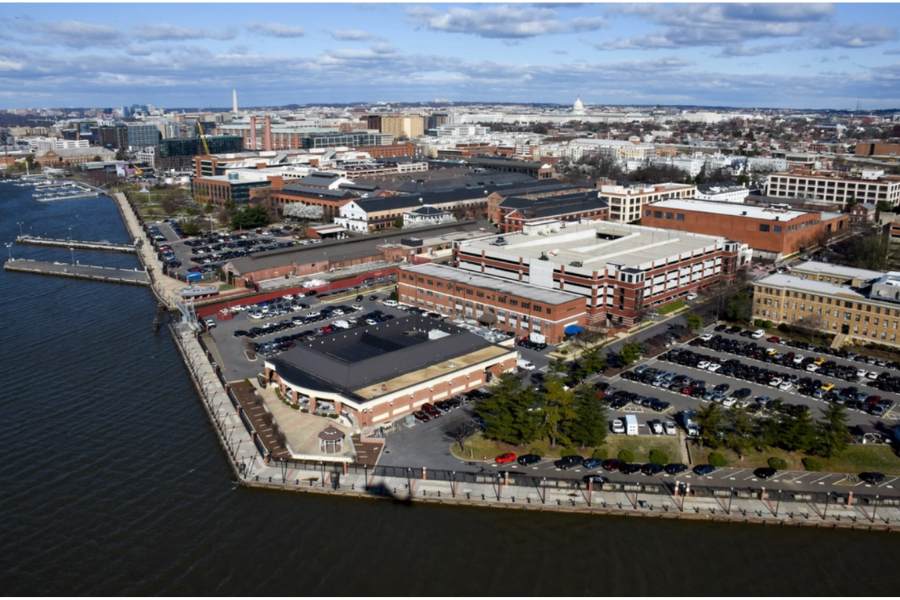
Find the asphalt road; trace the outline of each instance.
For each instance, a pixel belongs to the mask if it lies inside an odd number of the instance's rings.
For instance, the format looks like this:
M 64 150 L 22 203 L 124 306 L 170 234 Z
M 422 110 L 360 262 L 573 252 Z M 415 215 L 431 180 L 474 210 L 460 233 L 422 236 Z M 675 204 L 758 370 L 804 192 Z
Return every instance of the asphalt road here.
M 470 407 L 462 407 L 427 423 L 416 423 L 413 427 L 399 429 L 388 435 L 386 447 L 378 464 L 390 466 L 417 467 L 425 466 L 430 469 L 510 473 L 513 478 L 518 474 L 539 478 L 580 480 L 587 474 L 601 474 L 614 483 L 654 483 L 671 484 L 677 481 L 685 483 L 746 489 L 779 489 L 795 492 L 814 492 L 833 491 L 843 493 L 850 491 L 869 493 L 875 491 L 883 495 L 900 497 L 900 477 L 888 477 L 878 486 L 865 484 L 852 475 L 809 471 L 781 471 L 769 479 L 762 479 L 754 475 L 752 468 L 731 467 L 721 468 L 706 476 L 699 476 L 690 471 L 673 476 L 663 473 L 657 476 L 646 476 L 640 473 L 627 475 L 617 472 L 606 472 L 600 468 L 589 470 L 582 467 L 564 470 L 555 467 L 552 460 L 544 460 L 536 465 L 526 467 L 516 464 L 499 464 L 482 461 L 480 456 L 470 461 L 460 460 L 449 453 L 453 439 L 445 433 L 461 422 L 470 418 Z

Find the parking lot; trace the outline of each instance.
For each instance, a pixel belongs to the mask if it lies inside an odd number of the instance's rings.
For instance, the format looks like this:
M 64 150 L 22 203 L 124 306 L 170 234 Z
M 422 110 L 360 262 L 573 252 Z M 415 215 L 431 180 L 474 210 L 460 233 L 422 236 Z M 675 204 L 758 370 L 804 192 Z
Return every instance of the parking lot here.
M 407 314 L 402 310 L 383 305 L 383 301 L 389 295 L 383 292 L 375 294 L 365 294 L 362 301 L 357 302 L 353 292 L 349 292 L 344 300 L 319 299 L 319 297 L 293 298 L 298 309 L 256 319 L 249 316 L 254 310 L 245 310 L 235 313 L 233 318 L 225 320 L 215 320 L 215 326 L 209 332 L 215 343 L 222 361 L 222 368 L 227 381 L 253 377 L 262 370 L 264 356 L 257 353 L 252 361 L 248 357 L 248 345 L 271 343 L 277 338 L 308 332 L 307 335 L 325 335 L 321 329 L 339 320 L 349 321 L 377 310 L 392 319 Z M 361 310 L 346 314 L 329 313 L 329 309 L 345 305 L 349 308 L 355 304 L 362 306 Z M 255 328 L 264 329 L 268 325 L 272 331 L 252 338 L 245 335 L 234 335 L 238 331 L 249 332 Z M 293 319 L 316 313 L 322 314 L 321 318 L 304 320 L 295 325 Z M 276 331 L 273 326 L 279 323 L 291 324 L 287 327 Z
M 851 365 L 849 360 L 833 360 L 845 364 L 853 376 L 850 380 L 807 371 L 805 365 L 820 357 L 816 352 L 807 352 L 803 362 L 794 365 L 790 346 L 777 343 L 766 343 L 717 334 L 721 338 L 712 337 L 707 343 L 699 339 L 689 344 L 681 344 L 659 358 L 645 362 L 647 366 L 675 373 L 690 378 L 684 388 L 702 380 L 707 390 L 724 383 L 729 386 L 721 400 L 725 400 L 737 390 L 749 390 L 750 394 L 743 403 L 752 411 L 754 407 L 753 399 L 780 400 L 786 404 L 800 404 L 817 411 L 823 410 L 829 401 L 845 404 L 850 424 L 875 426 L 880 421 L 891 423 L 897 420 L 897 409 L 900 394 L 874 389 L 866 377 L 858 381 L 856 375 L 857 365 Z M 697 407 L 703 400 L 638 381 L 623 381 L 620 375 L 615 386 L 634 391 L 651 388 L 681 409 Z M 736 344 L 753 344 L 761 347 L 766 360 L 724 350 L 716 341 L 728 337 Z M 867 403 L 868 398 L 880 399 L 885 414 L 877 414 L 872 405 Z M 690 359 L 692 354 L 704 359 L 698 364 Z M 770 348 L 779 355 L 766 352 Z M 779 358 L 789 366 L 777 362 Z
M 230 233 L 218 232 L 207 233 L 194 237 L 184 238 L 177 223 L 161 221 L 147 224 L 148 232 L 158 252 L 159 258 L 166 266 L 170 274 L 183 279 L 187 272 L 213 273 L 223 264 L 229 260 L 262 252 L 304 244 L 320 243 L 320 240 L 294 240 L 294 230 L 288 226 Z

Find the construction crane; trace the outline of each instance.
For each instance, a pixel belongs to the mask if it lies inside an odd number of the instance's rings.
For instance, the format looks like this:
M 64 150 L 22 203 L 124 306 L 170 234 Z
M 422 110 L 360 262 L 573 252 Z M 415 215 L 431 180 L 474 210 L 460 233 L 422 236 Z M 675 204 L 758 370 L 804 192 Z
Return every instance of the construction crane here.
M 199 135 L 201 141 L 206 155 L 210 155 L 210 151 L 206 140 L 204 131 L 201 123 L 198 119 L 197 124 Z

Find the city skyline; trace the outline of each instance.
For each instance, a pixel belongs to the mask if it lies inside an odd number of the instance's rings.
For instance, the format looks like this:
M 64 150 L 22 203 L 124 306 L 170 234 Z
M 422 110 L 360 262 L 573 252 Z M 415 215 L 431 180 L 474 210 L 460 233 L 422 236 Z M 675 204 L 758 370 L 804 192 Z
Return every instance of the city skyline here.
M 209 5 L 25 5 L 0 5 L 0 32 L 8 42 L 0 52 L 0 108 L 125 105 L 144 102 L 157 105 L 230 107 L 232 89 L 238 90 L 242 106 L 323 103 L 423 101 L 433 100 L 571 103 L 578 96 L 587 104 L 678 104 L 745 107 L 872 109 L 900 107 L 900 43 L 895 23 L 900 15 L 897 5 L 763 4 L 618 4 L 471 4 L 259 5 L 227 4 L 212 12 Z

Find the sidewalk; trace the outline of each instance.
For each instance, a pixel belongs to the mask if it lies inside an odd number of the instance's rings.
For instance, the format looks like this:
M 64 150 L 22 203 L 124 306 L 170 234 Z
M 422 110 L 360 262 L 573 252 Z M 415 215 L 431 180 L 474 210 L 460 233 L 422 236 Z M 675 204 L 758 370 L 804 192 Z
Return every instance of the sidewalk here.
M 154 248 L 150 240 L 141 226 L 138 219 L 124 193 L 118 192 L 111 194 L 119 206 L 124 223 L 129 232 L 135 240 L 139 240 L 138 255 L 140 260 L 151 279 L 151 285 L 159 300 L 171 309 L 175 309 L 180 298 L 180 291 L 186 284 L 163 273 L 161 265 L 154 252 Z

